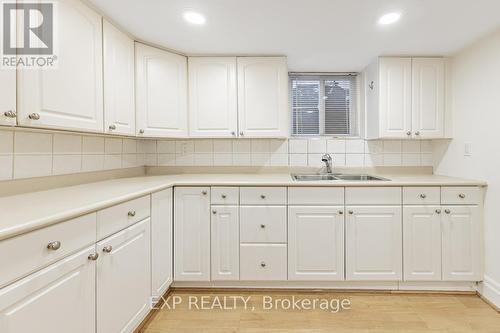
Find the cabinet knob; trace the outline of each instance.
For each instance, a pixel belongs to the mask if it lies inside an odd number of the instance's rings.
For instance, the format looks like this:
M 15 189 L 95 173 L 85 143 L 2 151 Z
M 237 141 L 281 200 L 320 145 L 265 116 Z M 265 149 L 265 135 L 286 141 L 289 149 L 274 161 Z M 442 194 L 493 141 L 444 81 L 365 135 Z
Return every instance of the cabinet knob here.
M 426 194 L 420 194 L 420 198 L 425 199 L 426 198 Z
M 445 213 L 448 214 L 452 213 L 451 212 L 449 209 L 445 209 Z
M 244 132 L 242 131 L 240 131 L 239 135 L 242 136 L 244 136 Z
M 234 131 L 232 131 L 231 134 L 232 136 L 236 136 L 236 132 Z
M 464 199 L 466 197 L 465 194 L 461 193 L 457 196 L 459 196 L 459 198 Z
M 261 262 L 260 265 L 262 267 L 266 267 L 266 263 L 265 262 Z
M 338 213 L 339 215 L 343 215 L 344 212 L 341 210 L 339 210 Z
M 419 133 L 421 132 L 417 131 L 416 130 L 415 135 L 419 136 L 421 134 Z
M 441 209 L 437 209 L 435 210 L 436 214 L 441 214 Z
M 132 211 L 134 210 L 130 211 L 129 210 L 128 215 L 130 217 L 134 217 L 136 215 L 136 211 Z
M 371 81 L 368 86 L 370 89 L 371 90 L 375 89 L 374 88 L 374 81 Z
M 93 253 L 89 255 L 88 258 L 90 260 L 94 261 L 98 259 L 99 255 L 98 253 Z
M 139 129 L 139 133 L 142 134 L 144 134 L 145 130 L 144 132 L 144 129 Z
M 47 249 L 56 251 L 56 250 L 60 249 L 61 245 L 61 242 L 59 241 L 51 241 L 53 242 L 49 242 L 47 246 Z
M 406 134 L 407 136 L 411 136 L 412 132 L 411 131 L 407 131 Z
M 212 212 L 214 215 L 218 213 L 217 212 L 216 210 L 212 210 Z
M 351 215 L 355 213 L 351 210 L 350 210 L 347 212 Z
M 111 124 L 110 126 L 109 124 L 109 130 L 116 130 L 116 125 L 115 124 Z
M 107 246 L 103 247 L 103 252 L 107 253 L 111 253 L 111 252 L 113 248 L 110 244 L 109 246 Z
M 10 118 L 16 118 L 17 115 L 15 111 L 11 110 L 7 110 L 9 111 L 4 112 L 4 116 Z
M 203 196 L 204 195 L 207 195 L 207 191 L 203 190 L 205 191 L 202 191 Z
M 226 199 L 227 195 L 226 194 L 222 194 L 221 197 L 224 199 Z
M 263 195 L 260 195 L 261 200 L 262 199 L 265 199 L 266 197 L 266 196 L 262 194 Z
M 37 113 L 31 113 L 28 117 L 29 119 L 34 120 L 38 120 L 40 119 L 40 115 Z
M 261 224 L 260 227 L 261 229 L 265 229 L 266 225 L 265 224 Z

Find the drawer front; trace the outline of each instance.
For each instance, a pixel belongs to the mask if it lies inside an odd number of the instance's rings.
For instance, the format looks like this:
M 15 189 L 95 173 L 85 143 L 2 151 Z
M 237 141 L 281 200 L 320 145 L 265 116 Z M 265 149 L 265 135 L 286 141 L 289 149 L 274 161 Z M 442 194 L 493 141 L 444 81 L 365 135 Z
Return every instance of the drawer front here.
M 240 244 L 240 280 L 246 280 L 251 281 L 262 280 L 266 281 L 275 280 L 287 280 L 287 248 L 286 244 Z
M 353 187 L 345 189 L 345 205 L 401 205 L 402 198 L 401 195 L 401 187 Z
M 241 187 L 240 190 L 240 201 L 242 205 L 248 204 L 249 205 L 282 205 L 286 204 L 286 187 Z
M 211 187 L 211 205 L 238 205 L 239 201 L 239 187 Z
M 291 205 L 337 205 L 344 205 L 344 187 L 290 187 L 288 190 L 288 204 Z
M 150 216 L 150 196 L 148 195 L 143 197 L 128 201 L 105 209 L 97 212 L 97 239 L 100 240 L 104 238 L 144 219 Z
M 470 186 L 472 187 L 441 187 L 441 204 L 469 204 L 473 205 L 481 203 L 481 191 L 479 187 Z
M 59 223 L 48 227 L 15 237 L 0 241 L 0 287 L 34 271 L 58 260 L 71 253 L 96 242 L 96 214 L 92 213 L 64 222 Z M 52 248 L 48 247 L 49 243 L 52 243 Z
M 408 205 L 440 205 L 440 187 L 403 187 L 403 204 Z
M 286 225 L 287 219 L 286 206 L 242 206 L 240 209 L 240 242 L 245 243 L 278 243 L 287 241 L 287 232 Z

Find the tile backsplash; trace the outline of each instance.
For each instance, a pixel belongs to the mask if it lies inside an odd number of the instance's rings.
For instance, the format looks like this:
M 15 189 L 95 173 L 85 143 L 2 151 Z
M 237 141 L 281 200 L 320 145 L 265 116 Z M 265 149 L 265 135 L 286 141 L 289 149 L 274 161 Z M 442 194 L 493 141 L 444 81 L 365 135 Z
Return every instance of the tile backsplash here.
M 117 169 L 141 166 L 302 166 L 322 167 L 321 154 L 328 153 L 332 155 L 335 166 L 351 167 L 392 166 L 431 166 L 433 161 L 432 152 L 432 141 L 422 140 L 382 140 L 368 141 L 361 139 L 325 139 L 321 138 L 305 139 L 194 139 L 177 140 L 121 138 L 99 135 L 76 134 L 45 131 L 31 131 L 20 129 L 0 129 L 0 180 L 15 179 Z

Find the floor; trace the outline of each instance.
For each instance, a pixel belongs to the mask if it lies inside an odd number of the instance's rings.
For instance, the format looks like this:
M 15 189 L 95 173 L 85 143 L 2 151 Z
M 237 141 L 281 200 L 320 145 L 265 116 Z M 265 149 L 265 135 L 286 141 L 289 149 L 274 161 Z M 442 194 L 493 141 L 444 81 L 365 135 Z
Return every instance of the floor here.
M 496 333 L 500 332 L 500 314 L 475 295 L 416 294 L 312 292 L 288 291 L 219 291 L 215 292 L 178 290 L 170 293 L 162 309 L 157 309 L 140 331 L 142 333 L 228 333 L 232 332 L 251 333 L 306 333 L 347 332 L 351 333 L 414 332 L 450 333 L 481 332 Z M 295 300 L 295 309 L 291 308 Z

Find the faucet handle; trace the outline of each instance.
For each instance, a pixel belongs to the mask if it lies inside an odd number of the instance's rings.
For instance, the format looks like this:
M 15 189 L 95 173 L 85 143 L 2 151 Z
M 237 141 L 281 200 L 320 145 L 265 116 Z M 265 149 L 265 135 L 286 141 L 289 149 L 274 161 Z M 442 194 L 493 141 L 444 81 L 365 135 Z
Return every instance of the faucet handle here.
M 322 157 L 322 161 L 324 162 L 333 160 L 332 159 L 332 158 L 330 154 L 323 154 Z

